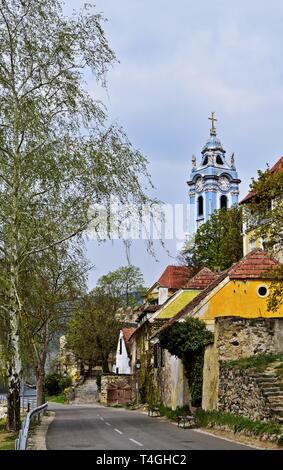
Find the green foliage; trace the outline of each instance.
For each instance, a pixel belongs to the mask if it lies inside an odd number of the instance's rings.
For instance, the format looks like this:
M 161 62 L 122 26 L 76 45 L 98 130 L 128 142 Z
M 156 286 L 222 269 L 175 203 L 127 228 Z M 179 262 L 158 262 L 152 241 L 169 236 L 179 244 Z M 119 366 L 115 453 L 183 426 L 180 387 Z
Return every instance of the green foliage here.
M 165 416 L 169 419 L 176 421 L 178 420 L 178 416 L 179 417 L 185 413 L 189 414 L 190 413 L 190 409 L 189 405 L 185 405 L 181 407 L 177 407 L 176 410 L 173 410 L 169 407 L 164 406 L 166 405 L 161 404 L 159 407 L 160 414 L 161 416 Z
M 100 289 L 95 289 L 89 294 L 83 296 L 78 304 L 74 309 L 69 323 L 66 338 L 68 347 L 75 355 L 79 359 L 86 363 L 91 367 L 96 364 L 101 364 L 104 372 L 109 372 L 108 367 L 108 360 L 109 354 L 116 350 L 119 333 L 121 325 L 119 321 L 116 317 L 116 304 L 115 299 L 101 292 Z
M 6 424 L 5 419 L 0 419 L 0 451 L 5 450 L 14 450 L 15 448 L 15 440 L 18 436 L 18 434 L 13 432 L 8 432 L 5 428 Z
M 242 369 L 254 368 L 258 371 L 262 371 L 268 366 L 276 361 L 283 361 L 283 354 L 259 354 L 257 355 L 251 356 L 246 358 L 242 358 L 237 360 L 224 361 L 223 365 L 232 366 L 236 366 Z
M 68 400 L 65 394 L 63 393 L 58 393 L 60 394 L 52 395 L 46 395 L 46 401 L 48 402 L 52 402 L 57 403 L 64 404 L 68 403 Z
M 205 411 L 201 409 L 197 409 L 195 413 L 196 422 L 199 427 L 212 427 L 218 425 L 225 425 L 229 427 L 232 431 L 236 433 L 242 431 L 248 431 L 253 433 L 254 435 L 259 436 L 265 434 L 271 435 L 275 434 L 279 436 L 281 435 L 282 430 L 281 426 L 277 423 L 273 422 L 254 421 L 248 418 L 231 413 L 225 412 L 220 412 L 215 410 L 209 411 Z
M 97 286 L 101 291 L 107 295 L 109 295 L 114 299 L 116 299 L 118 305 L 121 307 L 135 306 L 136 300 L 133 294 L 136 292 L 144 293 L 144 289 L 143 285 L 144 283 L 143 276 L 139 268 L 132 265 L 128 265 L 130 266 L 122 267 L 99 278 Z
M 171 354 L 180 358 L 183 362 L 188 380 L 193 405 L 197 405 L 201 402 L 202 394 L 203 366 L 204 349 L 206 345 L 210 344 L 213 340 L 213 334 L 206 329 L 205 323 L 195 318 L 187 317 L 184 322 L 177 322 L 162 332 L 159 337 L 161 347 L 167 349 Z
M 100 219 L 96 207 L 110 208 L 112 197 L 123 207 L 128 204 L 134 211 L 149 201 L 144 188 L 150 180 L 147 170 L 147 162 L 141 153 L 133 148 L 123 130 L 116 124 L 109 126 L 106 108 L 96 96 L 90 94 L 85 83 L 86 72 L 94 77 L 99 85 L 106 87 L 106 73 L 116 60 L 114 52 L 110 48 L 103 29 L 104 18 L 89 5 L 85 5 L 81 11 L 73 13 L 71 17 L 64 17 L 61 0 L 45 0 L 41 2 L 16 0 L 1 1 L 0 16 L 0 173 L 1 177 L 0 194 L 0 229 L 1 265 L 0 288 L 2 313 L 5 312 L 4 329 L 5 337 L 3 342 L 9 362 L 7 370 L 11 398 L 8 411 L 10 429 L 18 429 L 20 424 L 20 409 L 11 409 L 17 401 L 12 398 L 18 391 L 22 373 L 20 343 L 23 327 L 22 323 L 23 309 L 26 299 L 22 273 L 27 272 L 32 264 L 38 262 L 37 256 L 74 237 L 81 238 L 84 230 L 92 228 L 100 240 L 110 237 L 108 223 Z
M 101 376 L 100 374 L 96 376 L 96 382 L 99 393 L 101 390 Z
M 187 244 L 181 255 L 182 262 L 193 268 L 196 272 L 205 267 L 215 270 L 223 270 L 227 269 L 234 263 L 240 260 L 243 255 L 242 230 L 242 210 L 236 207 L 233 207 L 227 210 L 223 209 L 217 210 L 210 216 L 209 220 L 200 226 L 193 240 Z
M 72 385 L 72 378 L 69 376 L 62 376 L 56 373 L 51 373 L 46 376 L 45 383 L 45 388 L 48 395 L 50 396 L 54 395 L 58 395 L 66 389 Z
M 275 255 L 281 255 L 283 248 L 283 169 L 281 166 L 281 171 L 273 172 L 268 168 L 265 172 L 258 171 L 258 179 L 251 182 L 250 189 L 255 195 L 249 202 L 245 204 L 244 211 L 244 219 L 247 225 L 248 229 L 254 231 L 254 237 L 264 239 L 264 249 Z M 283 303 L 283 292 L 282 288 L 283 268 L 282 263 L 273 273 L 273 282 L 271 288 L 271 294 L 268 299 L 268 309 L 275 312 Z

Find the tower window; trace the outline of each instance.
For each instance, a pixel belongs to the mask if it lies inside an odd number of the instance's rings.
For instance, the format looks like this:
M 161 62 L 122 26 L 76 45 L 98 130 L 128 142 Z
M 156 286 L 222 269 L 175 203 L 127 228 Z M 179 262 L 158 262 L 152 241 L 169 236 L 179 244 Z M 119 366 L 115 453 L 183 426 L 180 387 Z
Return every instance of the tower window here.
M 220 198 L 220 208 L 223 209 L 227 209 L 228 205 L 227 196 L 223 195 Z
M 203 162 L 203 165 L 207 165 L 208 163 L 208 156 L 206 156 Z
M 198 214 L 199 218 L 201 215 L 202 217 L 204 213 L 203 206 L 203 196 L 199 196 L 198 201 Z
M 217 155 L 216 159 L 216 163 L 220 165 L 223 165 L 223 161 L 221 157 L 218 155 Z

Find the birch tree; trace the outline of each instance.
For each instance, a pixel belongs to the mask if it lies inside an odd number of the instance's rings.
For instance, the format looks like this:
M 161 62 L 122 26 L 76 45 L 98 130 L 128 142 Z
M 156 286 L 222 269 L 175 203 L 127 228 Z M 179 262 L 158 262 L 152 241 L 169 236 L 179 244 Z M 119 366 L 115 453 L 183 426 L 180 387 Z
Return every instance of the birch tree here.
M 18 430 L 20 426 L 20 385 L 22 369 L 19 338 L 23 301 L 21 297 L 21 272 L 30 258 L 82 233 L 90 224 L 89 208 L 92 203 L 106 204 L 113 195 L 122 203 L 143 204 L 147 199 L 140 181 L 148 178 L 145 160 L 139 151 L 134 150 L 123 131 L 116 125 L 107 126 L 106 108 L 88 90 L 83 78 L 87 69 L 101 86 L 106 86 L 106 73 L 116 60 L 103 31 L 103 18 L 88 7 L 70 17 L 63 17 L 60 0 L 1 0 L 0 5 L 0 231 L 1 235 L 0 249 L 5 265 L 4 293 L 1 308 L 5 312 L 8 329 L 7 345 L 8 351 L 7 373 L 8 387 L 8 429 Z

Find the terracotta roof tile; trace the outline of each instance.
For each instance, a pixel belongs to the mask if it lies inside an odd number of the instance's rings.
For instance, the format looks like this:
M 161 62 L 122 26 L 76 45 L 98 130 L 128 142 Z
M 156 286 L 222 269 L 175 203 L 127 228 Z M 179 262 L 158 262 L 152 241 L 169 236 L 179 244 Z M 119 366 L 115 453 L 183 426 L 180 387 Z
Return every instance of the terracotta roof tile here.
M 229 275 L 230 279 L 246 279 L 257 278 L 272 277 L 270 271 L 274 271 L 279 266 L 279 262 L 275 260 L 267 253 L 260 249 L 256 249 L 251 252 L 245 257 L 241 260 L 229 270 Z
M 190 268 L 183 266 L 179 266 L 169 265 L 162 274 L 158 281 L 158 282 L 162 287 L 166 287 L 170 289 L 179 289 L 183 287 L 188 281 L 192 276 L 192 271 Z
M 283 156 L 272 166 L 271 170 L 270 168 L 271 173 L 276 173 L 280 171 L 283 171 Z M 250 200 L 254 196 L 256 195 L 255 191 L 250 191 L 240 202 L 240 204 L 242 204 Z
M 125 342 L 125 344 L 128 354 L 130 354 L 130 338 L 137 328 L 135 327 L 132 327 L 128 328 L 122 328 L 123 337 Z
M 215 273 L 213 272 L 209 269 L 205 267 L 201 270 L 193 277 L 191 278 L 185 286 L 185 288 L 192 289 L 200 290 L 204 289 L 214 280 L 219 277 L 219 273 Z

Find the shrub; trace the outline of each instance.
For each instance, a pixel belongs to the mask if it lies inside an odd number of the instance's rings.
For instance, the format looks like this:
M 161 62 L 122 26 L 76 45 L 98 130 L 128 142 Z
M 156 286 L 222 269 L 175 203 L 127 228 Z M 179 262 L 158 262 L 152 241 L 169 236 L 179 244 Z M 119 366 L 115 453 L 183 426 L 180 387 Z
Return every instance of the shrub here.
M 71 377 L 67 375 L 68 376 L 60 376 L 59 383 L 59 387 L 61 392 L 65 390 L 64 389 L 68 388 L 72 386 L 72 379 Z
M 205 427 L 219 425 L 226 425 L 235 433 L 243 431 L 248 431 L 257 436 L 265 434 L 271 435 L 275 434 L 280 436 L 281 432 L 281 426 L 277 423 L 270 421 L 265 422 L 257 420 L 257 421 L 250 420 L 249 418 L 227 412 L 220 412 L 215 410 L 209 411 L 205 411 L 200 409 L 195 412 L 196 423 L 200 427 Z
M 97 387 L 99 392 L 101 391 L 101 375 L 97 375 L 96 380 Z
M 46 376 L 45 383 L 45 389 L 48 395 L 57 395 L 64 391 L 64 390 L 72 385 L 72 378 L 69 376 L 64 377 L 56 373 L 51 373 Z
M 55 373 L 50 373 L 52 374 L 48 374 L 45 379 L 45 389 L 48 395 L 56 395 L 60 393 L 60 389 L 59 382 L 61 377 L 59 374 Z

